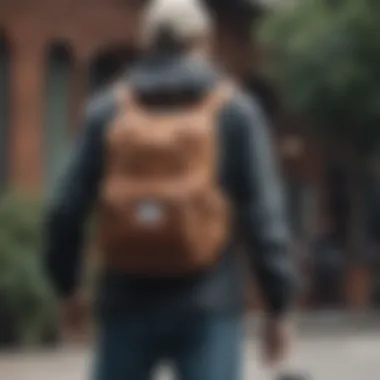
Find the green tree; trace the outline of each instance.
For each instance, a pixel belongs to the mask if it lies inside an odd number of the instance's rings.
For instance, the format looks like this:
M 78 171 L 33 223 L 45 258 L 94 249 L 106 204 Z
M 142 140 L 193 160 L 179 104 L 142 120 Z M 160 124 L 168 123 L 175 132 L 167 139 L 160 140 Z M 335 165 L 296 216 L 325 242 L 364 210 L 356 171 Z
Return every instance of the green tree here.
M 350 208 L 350 229 L 348 246 L 353 258 L 360 258 L 360 252 L 365 246 L 365 236 L 363 226 L 365 226 L 363 176 L 369 154 L 378 146 L 380 135 L 380 2 L 373 0 L 296 0 L 286 7 L 274 11 L 263 25 L 262 36 L 273 53 L 272 72 L 280 82 L 284 93 L 284 100 L 293 112 L 306 117 L 314 132 L 342 153 L 349 178 Z

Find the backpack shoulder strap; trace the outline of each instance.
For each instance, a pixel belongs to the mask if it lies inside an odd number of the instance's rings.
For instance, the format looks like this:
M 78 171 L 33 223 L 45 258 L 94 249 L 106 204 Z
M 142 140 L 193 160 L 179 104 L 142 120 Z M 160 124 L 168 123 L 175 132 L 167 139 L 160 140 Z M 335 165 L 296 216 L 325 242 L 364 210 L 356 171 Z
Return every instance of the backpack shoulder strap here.
M 140 107 L 136 101 L 135 98 L 133 91 L 129 86 L 124 83 L 118 83 L 114 88 L 114 95 L 116 100 L 117 108 L 121 113 L 127 109 L 128 109 L 128 112 L 139 112 Z
M 216 87 L 210 91 L 202 101 L 200 107 L 202 111 L 208 114 L 213 115 L 219 111 L 232 97 L 236 87 L 232 80 L 226 80 L 216 85 Z

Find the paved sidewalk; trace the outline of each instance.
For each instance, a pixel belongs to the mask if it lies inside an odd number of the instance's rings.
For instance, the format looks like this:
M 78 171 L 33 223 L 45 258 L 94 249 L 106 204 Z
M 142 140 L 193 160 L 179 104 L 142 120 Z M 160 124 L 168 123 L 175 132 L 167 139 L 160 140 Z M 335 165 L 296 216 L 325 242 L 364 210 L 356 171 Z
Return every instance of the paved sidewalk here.
M 295 323 L 298 331 L 302 332 L 303 335 L 327 334 L 331 333 L 335 335 L 344 335 L 350 332 L 359 332 L 366 333 L 374 331 L 380 331 L 380 310 L 374 310 L 362 312 L 347 312 L 339 310 L 334 311 L 317 311 L 310 313 L 297 313 L 294 318 Z M 251 333 L 255 334 L 260 326 L 260 321 L 263 319 L 259 316 L 249 315 L 247 317 L 247 325 Z
M 373 380 L 380 379 L 380 329 L 370 332 L 353 332 L 345 334 L 323 334 L 300 338 L 295 349 L 293 364 L 295 368 L 311 372 L 313 380 Z M 49 353 L 29 353 L 0 355 L 0 380 L 84 380 L 88 378 L 87 371 L 91 363 L 91 355 L 87 350 L 75 349 L 67 349 Z M 245 380 L 272 380 L 265 377 L 259 367 L 257 347 L 254 340 L 247 342 L 247 347 L 245 361 Z M 173 380 L 169 373 L 164 369 L 159 376 L 159 380 Z

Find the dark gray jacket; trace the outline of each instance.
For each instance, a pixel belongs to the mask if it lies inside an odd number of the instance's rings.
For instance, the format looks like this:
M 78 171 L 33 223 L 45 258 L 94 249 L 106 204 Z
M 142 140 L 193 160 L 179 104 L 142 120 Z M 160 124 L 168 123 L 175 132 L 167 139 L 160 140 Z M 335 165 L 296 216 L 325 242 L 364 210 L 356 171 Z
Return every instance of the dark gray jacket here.
M 239 236 L 243 236 L 246 250 L 252 268 L 256 274 L 271 312 L 280 313 L 287 309 L 292 298 L 293 280 L 292 264 L 288 249 L 289 234 L 286 224 L 281 186 L 267 126 L 256 101 L 242 93 L 238 93 L 220 113 L 220 183 L 229 196 L 235 208 L 236 223 L 239 227 Z M 104 138 L 115 111 L 116 103 L 112 91 L 105 91 L 90 102 L 86 114 L 84 129 L 76 145 L 69 164 L 49 206 L 46 220 L 47 236 L 46 267 L 56 289 L 63 296 L 68 296 L 76 290 L 81 269 L 85 222 L 97 197 L 97 189 L 102 176 L 104 153 Z M 119 310 L 151 309 L 173 305 L 191 310 L 215 311 L 227 313 L 241 311 L 243 304 L 244 284 L 236 257 L 238 236 L 234 236 L 224 251 L 220 263 L 210 271 L 189 278 L 175 279 L 157 279 L 141 280 L 114 273 L 103 273 L 99 300 L 102 313 L 113 314 Z M 143 96 L 155 96 L 163 92 L 195 92 L 202 96 L 222 78 L 216 67 L 207 62 L 180 56 L 155 56 L 144 60 L 129 72 L 126 81 Z

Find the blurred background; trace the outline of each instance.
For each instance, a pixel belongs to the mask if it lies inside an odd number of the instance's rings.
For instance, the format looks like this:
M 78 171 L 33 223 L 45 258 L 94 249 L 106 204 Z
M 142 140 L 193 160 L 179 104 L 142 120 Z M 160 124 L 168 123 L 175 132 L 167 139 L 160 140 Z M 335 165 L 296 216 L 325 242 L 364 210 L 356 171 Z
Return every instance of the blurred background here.
M 372 326 L 371 334 L 379 334 L 375 322 L 380 320 L 376 311 L 380 305 L 380 27 L 380 4 L 370 0 L 229 1 L 204 0 L 213 12 L 217 30 L 212 52 L 261 104 L 270 122 L 284 178 L 288 211 L 293 234 L 293 251 L 302 276 L 302 293 L 297 306 L 310 327 L 318 324 L 318 332 L 329 331 L 333 319 L 337 328 L 344 322 L 359 326 Z M 135 34 L 143 1 L 129 0 L 16 0 L 0 0 L 0 348 L 7 353 L 0 363 L 15 380 L 30 379 L 30 369 L 21 375 L 8 355 L 10 349 L 34 346 L 51 347 L 60 341 L 56 302 L 40 269 L 42 200 L 48 195 L 81 126 L 84 106 L 88 98 L 127 70 L 140 57 Z M 260 309 L 259 295 L 247 282 L 247 306 L 250 313 Z M 303 355 L 319 352 L 314 339 L 304 342 Z M 367 363 L 365 367 L 373 380 L 379 373 Z M 321 352 L 335 351 L 334 344 L 327 342 Z M 354 337 L 353 342 L 361 342 L 362 347 L 372 347 L 368 341 Z M 314 323 L 314 316 L 330 316 Z M 80 370 L 64 378 L 76 379 Z M 380 345 L 374 349 L 380 360 Z

